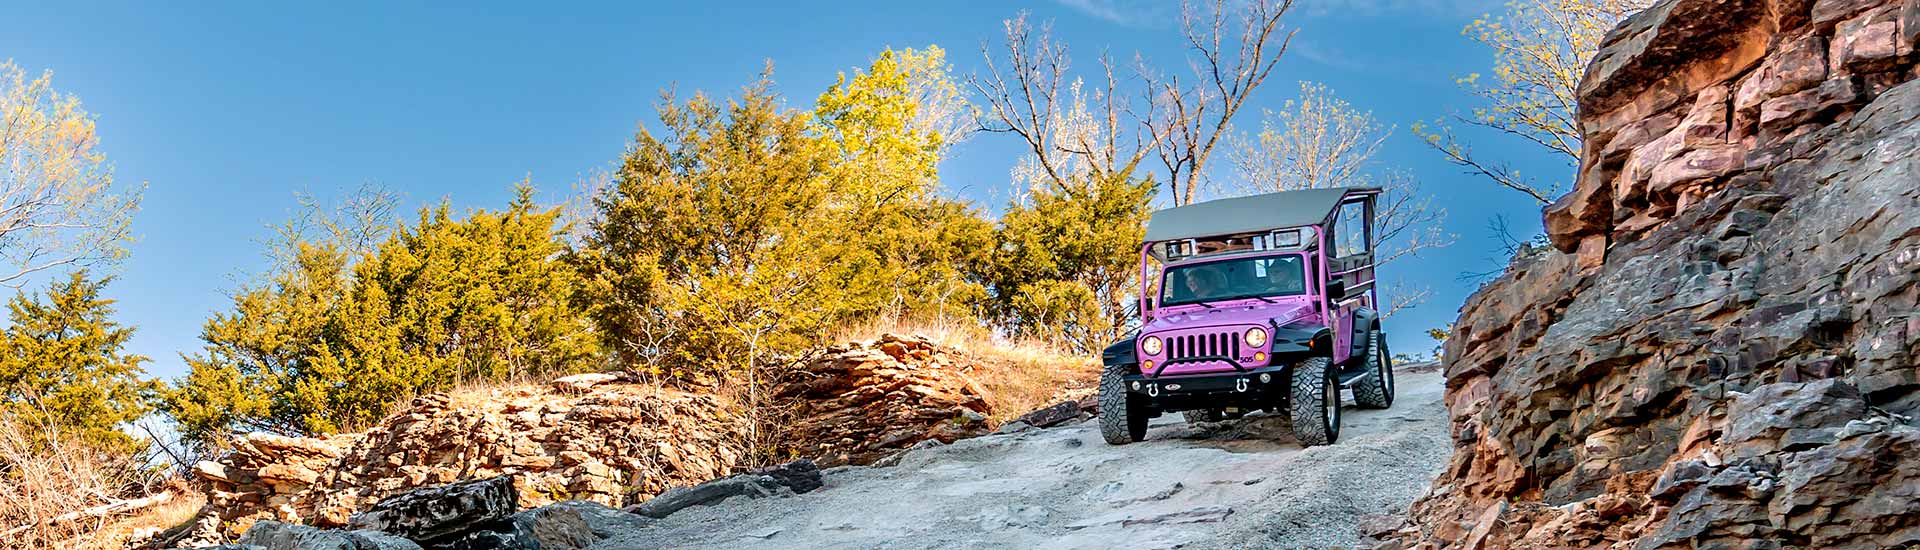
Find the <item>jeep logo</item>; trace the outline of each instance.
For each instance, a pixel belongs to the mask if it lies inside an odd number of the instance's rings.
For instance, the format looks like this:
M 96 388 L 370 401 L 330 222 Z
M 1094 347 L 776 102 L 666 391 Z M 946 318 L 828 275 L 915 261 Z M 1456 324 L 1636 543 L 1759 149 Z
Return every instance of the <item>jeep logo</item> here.
M 1180 390 L 1182 386 L 1178 384 L 1168 384 L 1166 387 L 1167 390 L 1172 391 L 1176 391 Z

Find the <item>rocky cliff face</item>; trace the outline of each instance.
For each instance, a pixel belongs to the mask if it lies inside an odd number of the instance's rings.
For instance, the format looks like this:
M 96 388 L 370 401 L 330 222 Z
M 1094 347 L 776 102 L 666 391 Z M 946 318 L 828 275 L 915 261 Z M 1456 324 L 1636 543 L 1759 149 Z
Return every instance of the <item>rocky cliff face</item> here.
M 306 439 L 252 433 L 240 440 L 229 454 L 196 465 L 195 475 L 210 485 L 210 512 L 195 540 L 209 542 L 230 538 L 260 519 L 336 528 L 347 526 L 351 517 L 387 497 L 413 490 L 461 481 L 509 476 L 522 509 L 577 499 L 619 508 L 669 490 L 724 476 L 745 466 L 747 427 L 739 407 L 710 393 L 691 393 L 628 380 L 612 374 L 586 374 L 559 379 L 544 387 L 520 385 L 422 396 L 366 432 Z M 987 433 L 987 404 L 966 373 L 965 354 L 922 338 L 888 335 L 878 340 L 831 347 L 775 385 L 775 408 L 787 412 L 772 430 L 781 450 L 831 464 L 864 464 L 927 440 L 950 441 Z
M 1920 408 L 1920 173 L 1920 0 L 1667 0 L 1627 21 L 1608 36 L 1578 91 L 1585 153 L 1576 189 L 1545 212 L 1554 251 L 1521 259 L 1466 303 L 1447 347 L 1448 398 L 1456 449 L 1452 463 L 1414 513 L 1417 526 L 1391 545 L 1481 548 L 1887 548 L 1920 543 L 1920 433 L 1910 419 Z

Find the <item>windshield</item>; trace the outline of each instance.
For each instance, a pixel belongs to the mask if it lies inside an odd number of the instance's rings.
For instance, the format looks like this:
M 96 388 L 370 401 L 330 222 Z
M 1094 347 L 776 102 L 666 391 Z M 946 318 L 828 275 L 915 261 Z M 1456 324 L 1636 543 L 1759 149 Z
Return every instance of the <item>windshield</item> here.
M 1161 305 L 1168 306 L 1259 297 L 1300 295 L 1305 293 L 1302 255 L 1282 255 L 1217 261 L 1169 268 L 1165 273 Z

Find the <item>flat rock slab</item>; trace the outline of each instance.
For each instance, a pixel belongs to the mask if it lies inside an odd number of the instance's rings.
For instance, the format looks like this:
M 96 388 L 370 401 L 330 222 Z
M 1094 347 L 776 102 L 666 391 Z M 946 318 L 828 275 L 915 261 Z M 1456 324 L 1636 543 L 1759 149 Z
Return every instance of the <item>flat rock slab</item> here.
M 762 498 L 771 496 L 801 494 L 820 488 L 823 484 L 821 470 L 813 461 L 803 459 L 734 476 L 714 480 L 688 487 L 677 487 L 643 503 L 629 508 L 629 512 L 653 518 L 664 518 L 674 513 L 692 506 L 712 505 L 733 497 Z
M 689 487 L 674 488 L 629 510 L 634 513 L 653 518 L 664 518 L 678 511 L 695 506 L 711 505 L 733 497 L 760 498 L 777 495 L 784 489 L 774 477 L 760 475 L 741 475 L 715 480 Z

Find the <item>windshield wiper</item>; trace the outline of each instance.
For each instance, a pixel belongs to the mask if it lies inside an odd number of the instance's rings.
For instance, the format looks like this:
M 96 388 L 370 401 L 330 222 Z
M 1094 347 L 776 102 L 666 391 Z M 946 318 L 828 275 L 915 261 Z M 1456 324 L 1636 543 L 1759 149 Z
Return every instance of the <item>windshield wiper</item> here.
M 1247 294 L 1245 295 L 1239 295 L 1221 298 L 1216 298 L 1217 300 L 1228 301 L 1250 299 L 1257 299 L 1270 304 L 1277 304 L 1281 302 L 1266 297 L 1260 294 Z

